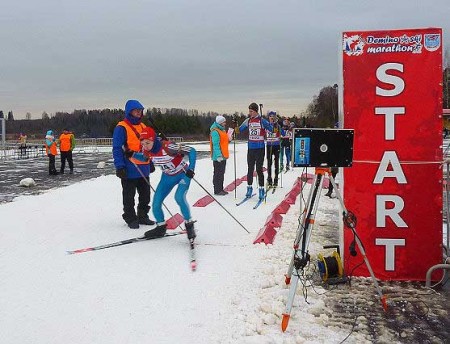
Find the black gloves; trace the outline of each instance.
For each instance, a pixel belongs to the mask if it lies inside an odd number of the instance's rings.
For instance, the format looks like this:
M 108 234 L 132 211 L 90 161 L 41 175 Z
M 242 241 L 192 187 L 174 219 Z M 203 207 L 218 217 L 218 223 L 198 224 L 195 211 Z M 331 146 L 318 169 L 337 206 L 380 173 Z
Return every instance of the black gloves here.
M 126 170 L 125 168 L 121 168 L 116 170 L 116 176 L 122 179 L 126 179 L 127 175 Z
M 185 171 L 185 173 L 187 177 L 192 179 L 193 178 L 195 174 L 193 170 L 189 169 Z
M 150 162 L 150 173 L 156 172 L 155 171 L 155 167 L 153 163 L 154 162 Z

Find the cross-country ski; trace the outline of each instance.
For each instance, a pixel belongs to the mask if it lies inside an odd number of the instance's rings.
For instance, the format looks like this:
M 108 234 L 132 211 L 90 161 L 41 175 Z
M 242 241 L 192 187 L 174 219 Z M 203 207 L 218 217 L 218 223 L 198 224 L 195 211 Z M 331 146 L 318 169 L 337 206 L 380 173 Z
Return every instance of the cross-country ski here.
M 250 197 L 246 197 L 239 202 L 235 204 L 237 205 L 235 206 L 239 206 L 250 200 L 250 199 L 256 195 L 256 193 L 253 193 Z
M 141 237 L 137 237 L 116 242 L 102 245 L 67 251 L 66 250 L 67 254 L 76 254 L 88 252 L 101 250 L 114 247 L 126 245 L 133 243 L 151 240 L 156 238 L 149 239 L 144 236 L 139 236 Z M 168 233 L 163 236 L 164 237 L 170 237 L 179 235 L 187 233 L 184 231 L 180 231 L 178 232 Z

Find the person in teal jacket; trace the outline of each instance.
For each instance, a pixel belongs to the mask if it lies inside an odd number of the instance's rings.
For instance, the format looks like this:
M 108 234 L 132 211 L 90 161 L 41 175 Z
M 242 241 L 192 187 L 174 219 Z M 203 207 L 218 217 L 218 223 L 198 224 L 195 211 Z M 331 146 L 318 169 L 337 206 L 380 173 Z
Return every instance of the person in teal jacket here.
M 226 168 L 226 162 L 229 156 L 228 146 L 229 140 L 228 136 L 225 130 L 226 120 L 224 116 L 220 115 L 216 117 L 215 122 L 211 125 L 210 130 L 210 140 L 211 158 L 213 162 L 213 180 L 214 194 L 223 196 L 229 193 L 223 189 L 224 177 L 225 172 Z

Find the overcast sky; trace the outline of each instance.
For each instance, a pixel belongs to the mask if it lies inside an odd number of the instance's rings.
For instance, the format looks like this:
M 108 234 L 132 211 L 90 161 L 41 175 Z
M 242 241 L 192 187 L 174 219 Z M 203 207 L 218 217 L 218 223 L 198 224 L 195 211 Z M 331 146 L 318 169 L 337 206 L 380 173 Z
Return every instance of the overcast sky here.
M 0 9 L 0 109 L 6 113 L 12 110 L 16 119 L 25 117 L 26 112 L 30 112 L 33 118 L 41 118 L 42 112 L 71 111 L 78 109 L 123 108 L 125 101 L 131 98 L 138 99 L 147 107 L 174 107 L 231 113 L 235 111 L 246 112 L 249 102 L 264 103 L 264 110 L 277 110 L 283 115 L 299 114 L 304 109 L 321 88 L 339 82 L 338 52 L 340 35 L 343 31 L 441 27 L 444 31 L 444 49 L 450 49 L 450 0 L 348 0 L 344 1 L 306 0 L 239 1 L 233 0 L 40 0 L 2 1 Z

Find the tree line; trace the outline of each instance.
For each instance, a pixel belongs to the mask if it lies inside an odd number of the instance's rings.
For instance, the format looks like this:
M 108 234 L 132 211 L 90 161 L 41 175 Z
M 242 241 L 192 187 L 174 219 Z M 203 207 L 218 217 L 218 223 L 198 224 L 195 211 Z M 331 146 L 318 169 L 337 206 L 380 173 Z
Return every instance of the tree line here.
M 119 121 L 123 120 L 125 115 L 123 109 L 103 109 L 101 110 L 75 110 L 71 113 L 65 112 L 57 112 L 51 117 L 44 111 L 41 119 L 25 119 L 15 120 L 11 111 L 6 118 L 6 131 L 8 139 L 16 139 L 20 133 L 24 133 L 30 138 L 43 138 L 48 130 L 53 130 L 57 135 L 66 129 L 74 133 L 77 138 L 90 137 L 90 138 L 111 137 L 115 127 Z M 166 109 L 156 108 L 154 107 L 146 110 L 143 121 L 146 125 L 152 125 L 149 119 L 150 118 L 156 127 L 167 136 L 180 136 L 186 139 L 208 139 L 209 135 L 209 129 L 215 118 L 219 113 L 213 112 L 202 113 L 197 110 L 189 110 L 176 108 Z M 242 113 L 225 114 L 221 113 L 227 118 L 229 125 L 232 125 L 232 117 L 237 115 L 239 124 L 245 119 L 247 115 Z M 304 127 L 306 122 L 304 117 L 302 121 L 298 116 L 290 119 Z M 4 115 L 0 110 L 0 118 Z
M 51 116 L 44 111 L 41 119 L 30 119 L 31 115 L 27 116 L 28 119 L 15 120 L 13 112 L 9 111 L 6 117 L 0 110 L 0 118 L 5 117 L 7 137 L 14 140 L 21 132 L 26 134 L 30 138 L 41 138 L 45 136 L 46 131 L 51 129 L 58 134 L 65 128 L 73 132 L 76 137 L 90 137 L 94 138 L 105 137 L 111 137 L 114 129 L 118 122 L 124 119 L 124 112 L 121 108 L 120 109 L 75 110 L 71 113 L 65 112 L 57 112 Z M 180 136 L 186 139 L 207 139 L 209 135 L 209 128 L 219 113 L 210 111 L 205 113 L 194 109 L 166 108 L 159 108 L 153 107 L 146 110 L 143 121 L 146 125 L 150 125 L 149 116 L 158 129 L 168 136 Z M 305 110 L 289 118 L 298 127 L 330 128 L 338 127 L 339 112 L 338 99 L 338 84 L 324 86 L 307 106 Z M 445 68 L 443 75 L 443 108 L 450 108 L 449 90 L 450 82 L 450 68 Z M 245 119 L 247 114 L 242 113 L 222 114 L 227 120 L 230 126 L 232 116 L 237 116 L 239 124 Z
M 101 110 L 75 110 L 71 113 L 63 112 L 56 112 L 52 117 L 44 112 L 41 119 L 26 120 L 28 119 L 14 120 L 12 112 L 6 118 L 6 131 L 10 139 L 15 138 L 19 133 L 23 133 L 27 134 L 28 138 L 42 138 L 48 130 L 53 130 L 56 134 L 61 133 L 63 129 L 67 129 L 75 134 L 75 136 L 80 138 L 85 137 L 97 138 L 104 137 L 111 137 L 115 127 L 119 121 L 124 120 L 125 112 L 121 109 L 103 109 Z M 191 110 L 173 108 L 167 109 L 152 108 L 146 110 L 143 121 L 146 125 L 150 125 L 149 116 L 150 116 L 158 128 L 168 136 L 199 137 L 204 137 L 208 135 L 210 126 L 218 114 L 213 112 L 201 113 Z M 0 110 L 0 117 L 4 114 Z

